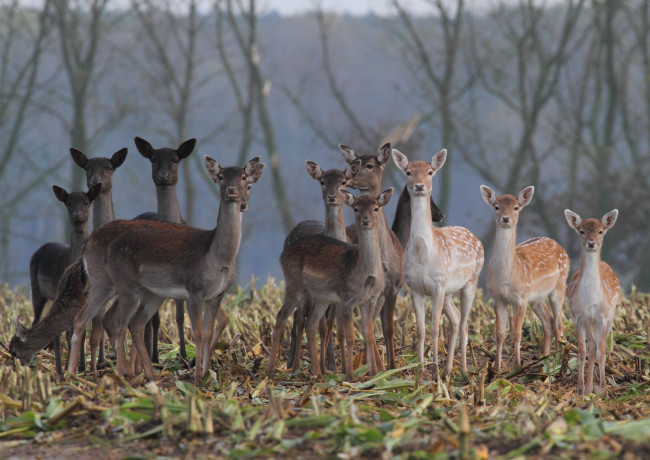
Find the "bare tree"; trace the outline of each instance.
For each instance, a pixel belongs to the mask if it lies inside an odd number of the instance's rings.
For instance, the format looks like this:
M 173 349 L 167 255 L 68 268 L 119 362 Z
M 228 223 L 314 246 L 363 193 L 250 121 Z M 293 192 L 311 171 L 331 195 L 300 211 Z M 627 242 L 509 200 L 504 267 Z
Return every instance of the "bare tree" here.
M 294 225 L 291 207 L 286 192 L 286 186 L 281 171 L 275 131 L 267 97 L 271 88 L 271 81 L 265 78 L 261 66 L 261 59 L 258 41 L 258 13 L 255 0 L 248 0 L 248 2 L 228 0 L 217 0 L 215 5 L 217 21 L 217 48 L 237 101 L 242 120 L 242 133 L 239 156 L 241 160 L 246 156 L 254 139 L 252 133 L 255 113 L 262 133 L 262 142 L 267 152 L 272 178 L 272 187 L 283 227 L 288 232 Z M 231 57 L 230 52 L 226 47 L 224 35 L 229 32 L 234 36 L 235 58 Z M 240 73 L 233 62 L 242 62 L 245 87 L 240 82 Z M 226 22 L 229 27 L 228 31 L 224 30 Z
M 42 181 L 44 172 L 54 165 L 34 162 L 33 168 L 19 172 L 10 166 L 15 163 L 16 155 L 27 155 L 21 143 L 26 124 L 29 119 L 29 109 L 40 86 L 39 73 L 43 56 L 51 29 L 50 16 L 53 2 L 46 0 L 40 8 L 35 10 L 27 10 L 18 0 L 0 1 L 0 183 L 4 185 L 9 174 L 20 174 L 24 180 L 16 187 L 17 182 L 12 180 L 11 186 L 3 185 L 0 189 L 0 257 L 1 263 L 0 278 L 8 281 L 11 259 L 9 252 L 14 235 L 13 226 L 16 207 L 20 206 L 34 185 Z

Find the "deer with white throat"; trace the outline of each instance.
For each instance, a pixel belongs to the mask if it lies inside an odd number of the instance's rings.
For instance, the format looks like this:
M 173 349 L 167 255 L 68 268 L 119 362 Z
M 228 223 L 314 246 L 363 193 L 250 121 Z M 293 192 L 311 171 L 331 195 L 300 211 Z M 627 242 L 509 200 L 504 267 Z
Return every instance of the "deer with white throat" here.
M 605 364 L 607 351 L 606 340 L 612 328 L 616 306 L 620 295 L 620 283 L 615 273 L 607 263 L 601 260 L 601 252 L 604 235 L 615 224 L 619 211 L 614 209 L 603 216 L 600 220 L 591 218 L 583 220 L 579 215 L 566 208 L 565 215 L 568 225 L 578 233 L 580 239 L 581 253 L 580 266 L 570 279 L 567 289 L 567 295 L 570 313 L 573 320 L 578 350 L 578 394 L 582 396 L 592 392 L 595 363 L 599 364 L 599 380 L 598 391 L 606 386 L 605 373 Z M 585 386 L 584 370 L 588 344 L 589 364 Z

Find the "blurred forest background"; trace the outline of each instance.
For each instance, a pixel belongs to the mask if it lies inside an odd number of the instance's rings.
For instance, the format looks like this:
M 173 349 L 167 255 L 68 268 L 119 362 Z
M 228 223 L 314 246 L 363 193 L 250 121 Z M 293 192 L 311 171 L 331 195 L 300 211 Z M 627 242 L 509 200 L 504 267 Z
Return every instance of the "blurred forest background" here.
M 650 240 L 647 225 L 650 201 L 650 0 L 485 1 L 480 7 L 460 1 L 430 0 L 427 11 L 415 13 L 404 0 L 385 0 L 391 14 L 353 16 L 330 13 L 316 2 L 308 13 L 284 17 L 273 10 L 273 1 L 262 4 L 253 0 L 217 0 L 211 3 L 188 0 L 45 0 L 36 6 L 17 0 L 0 0 L 0 280 L 14 285 L 28 282 L 29 257 L 46 241 L 67 242 L 67 214 L 50 189 L 53 183 L 70 190 L 86 190 L 84 171 L 72 162 L 68 150 L 72 146 L 91 156 L 108 156 L 125 146 L 130 150 L 124 165 L 115 172 L 113 194 L 116 218 L 128 218 L 157 208 L 149 161 L 138 155 L 132 137 L 141 136 L 157 147 L 174 147 L 192 136 L 198 139 L 197 150 L 183 163 L 178 187 L 184 221 L 204 229 L 214 227 L 219 204 L 217 191 L 204 171 L 202 156 L 208 153 L 224 165 L 237 164 L 260 154 L 268 169 L 251 194 L 251 207 L 244 217 L 244 238 L 240 252 L 239 281 L 282 275 L 277 261 L 285 234 L 298 220 L 324 217 L 319 187 L 305 172 L 304 159 L 315 160 L 325 169 L 345 166 L 336 146 L 342 142 L 363 153 L 372 153 L 388 139 L 411 159 L 428 159 L 442 147 L 449 149 L 448 161 L 435 179 L 435 200 L 446 213 L 445 225 L 465 225 L 481 238 L 489 254 L 494 234 L 493 211 L 482 201 L 478 186 L 485 183 L 500 193 L 516 193 L 527 185 L 536 185 L 535 197 L 520 219 L 519 238 L 546 235 L 556 239 L 568 250 L 575 266 L 579 260 L 578 238 L 564 221 L 563 210 L 569 208 L 588 218 L 619 208 L 619 220 L 606 239 L 603 255 L 626 284 L 650 290 Z M 391 161 L 385 173 L 385 186 L 403 187 L 404 182 Z M 392 223 L 394 202 L 386 214 Z

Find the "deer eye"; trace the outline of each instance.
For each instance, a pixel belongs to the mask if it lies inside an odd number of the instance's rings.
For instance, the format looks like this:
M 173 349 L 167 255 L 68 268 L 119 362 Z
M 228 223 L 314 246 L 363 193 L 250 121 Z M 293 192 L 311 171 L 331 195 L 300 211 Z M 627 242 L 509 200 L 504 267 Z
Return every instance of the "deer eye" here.
M 411 176 L 411 171 L 407 171 L 406 174 L 407 176 Z
M 222 181 L 224 180 L 224 176 L 221 174 L 219 174 L 218 177 L 219 180 Z
M 431 177 L 433 174 L 433 170 L 429 170 L 428 173 Z
M 584 230 L 580 230 L 580 234 L 583 235 L 585 234 Z
M 366 167 L 368 169 L 373 169 L 373 165 L 371 164 L 367 164 Z
M 175 158 L 173 160 L 172 158 L 172 163 L 176 164 L 179 163 L 179 159 Z
M 321 179 L 320 184 L 324 186 L 325 184 L 324 180 L 322 180 Z
M 518 205 L 517 207 L 516 205 L 514 208 L 515 211 L 518 211 L 519 209 Z
M 346 185 L 347 183 L 346 179 L 345 181 L 344 179 L 341 184 L 342 185 Z
M 603 231 L 601 230 L 600 229 L 599 234 L 603 234 Z
M 354 212 L 357 213 L 359 212 L 359 208 L 353 208 Z
M 249 184 L 247 186 L 247 190 L 250 190 L 252 186 Z
M 375 207 L 374 210 L 376 212 L 380 211 L 379 210 L 379 207 Z
M 497 212 L 500 208 L 498 205 L 495 205 L 494 208 Z
M 105 167 L 105 170 L 110 171 L 114 170 L 112 169 L 114 168 L 110 165 L 109 165 Z

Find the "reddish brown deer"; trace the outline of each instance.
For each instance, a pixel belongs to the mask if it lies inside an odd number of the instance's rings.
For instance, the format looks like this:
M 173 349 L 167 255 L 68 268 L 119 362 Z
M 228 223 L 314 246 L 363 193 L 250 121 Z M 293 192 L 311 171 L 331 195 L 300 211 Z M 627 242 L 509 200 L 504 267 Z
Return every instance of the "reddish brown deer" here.
M 320 234 L 348 242 L 346 232 L 343 201 L 339 190 L 346 185 L 348 181 L 357 174 L 360 165 L 359 161 L 352 163 L 343 171 L 332 169 L 325 171 L 316 163 L 306 159 L 306 167 L 309 174 L 314 180 L 319 181 L 321 187 L 323 202 L 325 206 L 325 221 L 309 220 L 301 222 L 295 226 L 287 236 L 284 243 L 285 248 L 297 240 L 306 236 Z M 298 307 L 294 315 L 294 323 L 291 333 L 291 344 L 288 364 L 295 372 L 299 367 L 301 356 L 302 336 L 306 319 L 314 304 L 307 295 L 304 305 Z M 336 366 L 332 341 L 327 341 L 326 368 L 332 371 L 336 371 Z M 318 326 L 321 334 L 321 345 L 324 347 L 328 326 L 324 317 Z M 335 305 L 327 311 L 328 318 L 333 321 Z
M 93 202 L 93 231 L 112 221 L 115 219 L 112 197 L 112 191 L 113 177 L 115 170 L 123 164 L 126 158 L 128 152 L 127 148 L 120 149 L 109 158 L 105 157 L 88 158 L 83 152 L 74 148 L 70 148 L 70 154 L 74 162 L 85 171 L 87 186 L 89 189 L 95 185 L 100 183 L 102 184 L 101 193 Z M 104 351 L 104 340 L 102 334 L 99 355 L 99 363 L 105 362 Z M 80 369 L 85 369 L 85 360 L 80 364 Z M 95 327 L 99 327 L 100 323 L 96 322 Z
M 83 262 L 90 281 L 88 301 L 76 316 L 68 369 L 75 372 L 79 354 L 79 339 L 88 322 L 100 313 L 105 304 L 116 295 L 119 299 L 119 314 L 113 315 L 114 321 L 104 324 L 117 354 L 117 371 L 123 374 L 127 367 L 123 346 L 127 324 L 130 329 L 147 378 L 155 381 L 155 374 L 144 343 L 144 325 L 158 309 L 165 298 L 186 299 L 196 345 L 195 384 L 199 385 L 210 364 L 210 346 L 214 328 L 214 322 L 223 297 L 232 284 L 235 275 L 236 257 L 241 239 L 241 200 L 250 186 L 260 178 L 264 167 L 258 156 L 244 167 L 222 167 L 214 160 L 206 156 L 205 163 L 212 180 L 219 185 L 221 198 L 216 229 L 204 230 L 182 225 L 153 221 L 135 220 L 131 221 L 119 220 L 106 225 L 91 235 L 83 251 Z M 95 372 L 95 358 L 99 337 L 94 327 L 91 336 L 91 364 Z
M 380 211 L 378 227 L 382 265 L 385 271 L 381 316 L 382 327 L 386 345 L 388 368 L 395 368 L 394 347 L 394 314 L 396 301 L 403 284 L 403 270 L 404 252 L 399 240 L 387 224 L 383 206 Z M 350 163 L 356 160 L 361 160 L 361 166 L 357 175 L 350 181 L 349 186 L 360 190 L 362 194 L 368 194 L 375 197 L 382 191 L 382 173 L 390 156 L 391 148 L 390 143 L 386 143 L 379 151 L 378 155 L 359 155 L 348 146 L 340 144 L 339 148 L 346 162 Z M 385 368 L 380 360 L 380 369 Z M 351 240 L 355 239 L 350 234 Z
M 444 164 L 447 154 L 445 149 L 434 155 L 430 163 L 419 161 L 409 162 L 407 157 L 397 150 L 393 149 L 392 154 L 395 164 L 406 176 L 409 193 L 411 197 L 412 221 L 410 236 L 405 252 L 404 275 L 409 288 L 416 317 L 419 362 L 424 362 L 425 314 L 425 298 L 431 295 L 433 308 L 431 325 L 433 364 L 433 379 L 439 380 L 438 351 L 438 342 L 441 313 L 446 310 L 451 320 L 451 328 L 448 346 L 448 354 L 443 377 L 449 376 L 452 369 L 457 334 L 460 332 L 461 370 L 466 373 L 466 350 L 468 338 L 468 326 L 467 321 L 475 294 L 478 278 L 484 262 L 484 253 L 482 245 L 478 238 L 465 228 L 456 226 L 452 227 L 436 228 L 431 225 L 431 212 L 428 200 L 432 192 L 432 180 L 435 174 Z M 452 295 L 460 293 L 460 321 L 456 322 Z
M 547 237 L 529 239 L 518 245 L 516 243 L 516 231 L 520 212 L 532 199 L 535 187 L 529 186 L 522 190 L 517 197 L 507 194 L 499 196 L 489 187 L 481 185 L 481 193 L 486 203 L 494 209 L 496 225 L 495 243 L 488 266 L 487 279 L 488 290 L 493 299 L 496 318 L 496 338 L 497 346 L 495 367 L 498 372 L 501 368 L 501 357 L 507 320 L 507 305 L 514 306 L 514 322 L 511 326 L 514 337 L 515 360 L 517 365 L 521 365 L 520 348 L 522 329 L 527 304 L 530 302 L 534 312 L 542 322 L 544 334 L 543 353 L 550 354 L 553 333 L 558 341 L 562 334 L 562 308 L 569 265 L 569 261 L 566 251 L 555 241 Z M 548 299 L 551 307 L 551 313 L 545 303 Z
M 579 268 L 570 279 L 567 289 L 569 308 L 574 324 L 578 349 L 578 394 L 582 396 L 592 392 L 595 363 L 599 364 L 599 384 L 597 390 L 602 390 L 605 386 L 606 339 L 612 328 L 616 306 L 620 295 L 620 283 L 615 273 L 607 263 L 601 260 L 601 251 L 604 235 L 615 223 L 619 212 L 615 208 L 600 219 L 583 219 L 577 214 L 566 208 L 565 216 L 569 226 L 579 234 L 581 246 L 581 259 Z M 584 380 L 584 370 L 587 351 L 586 342 L 589 348 L 589 365 L 586 386 Z
M 134 141 L 139 153 L 151 163 L 153 181 L 156 189 L 157 203 L 157 212 L 148 212 L 138 215 L 134 219 L 154 220 L 175 223 L 184 223 L 180 211 L 176 188 L 178 181 L 178 169 L 181 161 L 190 156 L 196 146 L 196 139 L 192 138 L 182 143 L 177 149 L 167 148 L 154 149 L 152 145 L 146 140 L 136 136 Z M 151 352 L 152 361 L 158 364 L 158 337 L 160 322 L 160 317 L 157 311 L 145 330 L 145 341 Z M 187 358 L 185 343 L 184 328 L 184 302 L 180 300 L 175 300 L 176 312 L 175 318 L 179 337 L 179 352 L 182 358 Z M 227 324 L 227 318 L 224 311 L 220 309 L 218 319 L 218 326 L 216 334 L 220 335 L 222 330 Z
M 66 205 L 70 227 L 70 246 L 50 241 L 35 251 L 30 260 L 30 278 L 32 301 L 34 316 L 32 327 L 39 322 L 44 308 L 47 302 L 55 299 L 58 284 L 66 268 L 72 263 L 80 258 L 83 245 L 88 237 L 88 222 L 91 204 L 99 194 L 102 186 L 99 182 L 87 192 L 74 192 L 70 193 L 54 184 L 52 188 L 57 199 Z M 62 375 L 60 340 L 55 339 L 53 343 L 56 361 L 56 371 Z
M 14 318 L 15 336 L 10 340 L 9 349 L 12 357 L 20 360 L 23 365 L 29 365 L 37 353 L 53 340 L 57 341 L 61 333 L 72 328 L 75 316 L 81 309 L 87 298 L 87 277 L 80 259 L 68 266 L 61 277 L 55 300 L 41 321 L 28 328 L 24 327 Z
M 393 190 L 389 189 L 377 196 L 363 195 L 355 199 L 351 193 L 341 188 L 340 193 L 345 203 L 353 208 L 359 239 L 358 246 L 322 235 L 316 235 L 303 238 L 284 248 L 280 260 L 286 283 L 285 297 L 281 308 L 276 317 L 267 372 L 273 373 L 280 340 L 287 318 L 295 308 L 303 303 L 305 296 L 310 296 L 314 305 L 307 319 L 306 330 L 311 359 L 311 372 L 318 377 L 325 371 L 322 365 L 325 347 L 321 347 L 320 360 L 316 347 L 316 328 L 329 304 L 338 304 L 337 315 L 339 327 L 346 329 L 338 334 L 345 336 L 345 340 L 340 342 L 342 366 L 347 379 L 353 380 L 352 359 L 354 340 L 354 329 L 352 319 L 352 308 L 357 304 L 361 310 L 363 334 L 371 375 L 376 374 L 379 368 L 378 352 L 374 337 L 374 319 L 380 305 L 378 301 L 384 288 L 384 272 L 381 261 L 381 251 L 379 243 L 380 210 L 389 202 Z

